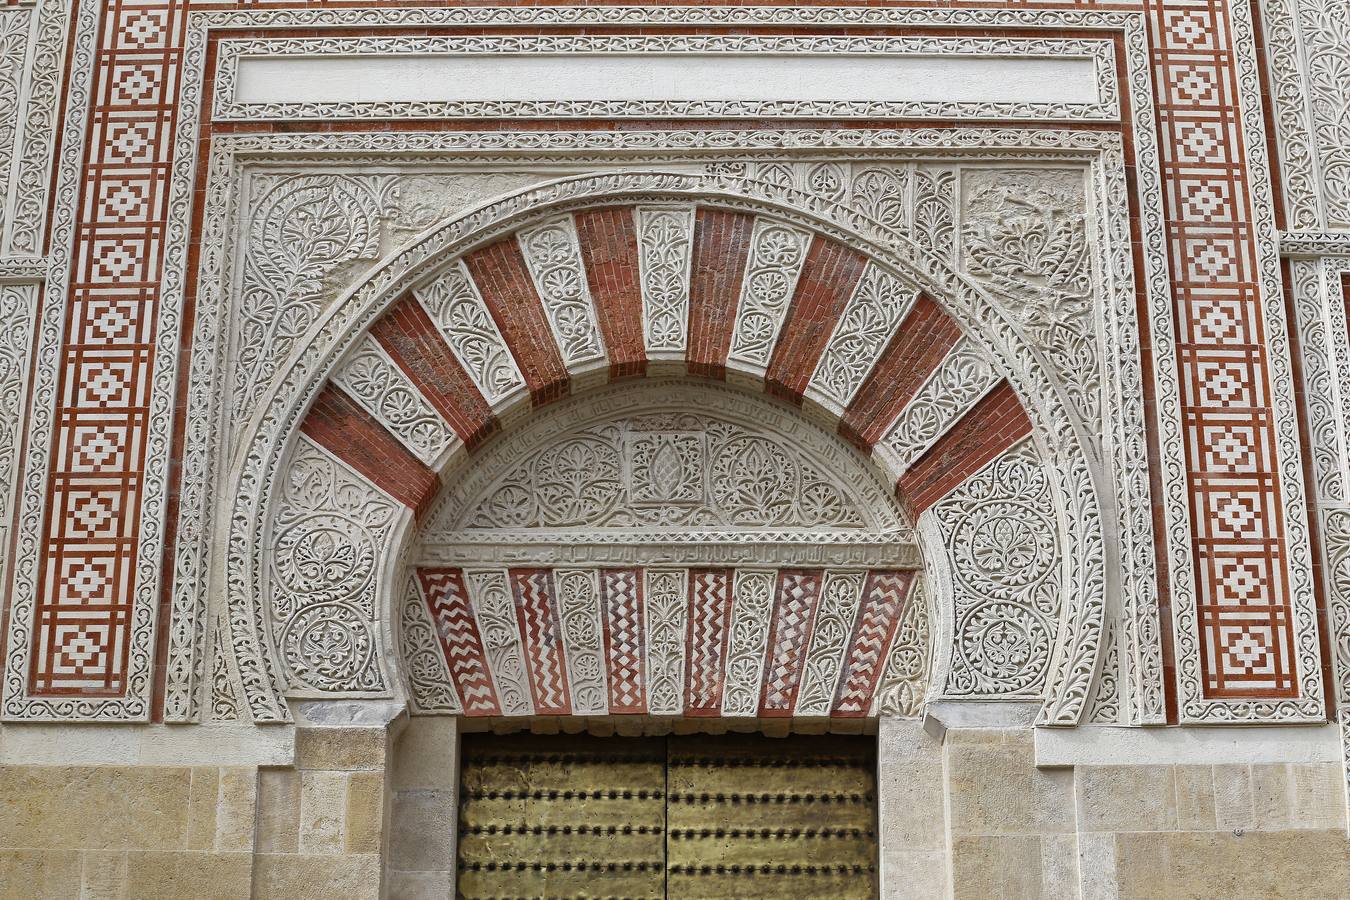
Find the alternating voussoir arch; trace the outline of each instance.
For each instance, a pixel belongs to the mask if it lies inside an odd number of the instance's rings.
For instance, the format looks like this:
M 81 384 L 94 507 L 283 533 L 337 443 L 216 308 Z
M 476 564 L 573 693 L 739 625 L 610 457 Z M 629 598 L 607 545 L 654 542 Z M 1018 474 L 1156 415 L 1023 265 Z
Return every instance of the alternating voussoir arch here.
M 1099 667 L 1105 587 L 1101 514 L 1082 435 L 1046 365 L 1020 338 L 1017 327 L 973 285 L 905 236 L 823 198 L 772 191 L 751 181 L 678 173 L 623 172 L 562 179 L 499 199 L 431 229 L 379 265 L 340 298 L 293 353 L 250 422 L 229 472 L 229 534 L 223 569 L 231 642 L 249 709 L 256 722 L 288 718 L 264 597 L 269 505 L 301 434 L 324 446 L 394 499 L 418 512 L 438 493 L 438 472 L 475 450 L 506 419 L 604 380 L 680 370 L 699 377 L 748 381 L 830 423 L 879 464 L 915 517 L 1019 440 L 1033 439 L 1050 480 L 1067 556 L 1059 629 L 1041 721 L 1073 725 L 1080 719 Z M 963 425 L 906 452 L 882 440 L 940 363 L 961 353 L 983 361 L 988 383 L 956 405 Z M 428 415 L 381 421 L 352 373 L 353 364 L 391 372 L 411 385 Z

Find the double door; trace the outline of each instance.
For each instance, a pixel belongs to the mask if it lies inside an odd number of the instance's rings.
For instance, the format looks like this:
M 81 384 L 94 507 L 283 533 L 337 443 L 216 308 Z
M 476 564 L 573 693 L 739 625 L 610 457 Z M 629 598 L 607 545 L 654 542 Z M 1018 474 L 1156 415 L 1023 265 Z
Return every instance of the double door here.
M 688 898 L 774 898 L 848 900 L 876 897 L 875 740 L 860 736 L 797 736 L 779 739 L 750 735 L 699 735 L 638 738 L 522 735 L 465 735 L 462 744 L 458 847 L 458 892 L 463 898 Z

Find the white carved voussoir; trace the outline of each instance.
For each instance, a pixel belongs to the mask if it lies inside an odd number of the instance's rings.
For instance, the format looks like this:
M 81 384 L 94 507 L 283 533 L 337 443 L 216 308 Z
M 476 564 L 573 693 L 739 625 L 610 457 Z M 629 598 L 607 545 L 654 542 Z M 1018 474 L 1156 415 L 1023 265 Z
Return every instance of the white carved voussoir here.
M 516 238 L 527 264 L 563 361 L 572 371 L 588 371 L 606 363 L 606 354 L 582 258 L 575 224 L 571 216 L 563 216 L 520 231 Z
M 433 279 L 414 289 L 413 294 L 425 309 L 457 360 L 495 412 L 526 389 L 526 383 L 508 346 L 462 261 L 457 261 Z
M 367 336 L 335 372 L 332 379 L 402 443 L 415 456 L 434 470 L 460 442 L 445 422 L 397 364 L 373 337 Z
M 654 207 L 640 206 L 635 209 L 645 348 L 648 360 L 684 360 L 688 342 L 690 288 L 695 212 L 692 206 L 674 207 Z

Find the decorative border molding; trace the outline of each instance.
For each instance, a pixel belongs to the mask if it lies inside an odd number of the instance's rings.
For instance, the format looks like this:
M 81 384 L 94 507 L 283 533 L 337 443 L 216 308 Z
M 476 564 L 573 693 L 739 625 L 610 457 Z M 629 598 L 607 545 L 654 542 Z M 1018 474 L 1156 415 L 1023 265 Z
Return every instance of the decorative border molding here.
M 351 37 L 222 39 L 219 43 L 213 114 L 215 121 L 500 118 L 827 118 L 876 118 L 1116 121 L 1119 115 L 1113 44 L 1108 40 L 1057 40 L 986 38 L 693 35 L 550 35 L 542 36 Z M 250 102 L 237 99 L 240 58 L 417 55 L 485 55 L 580 55 L 593 56 L 648 54 L 789 54 L 799 59 L 814 55 L 968 56 L 1010 58 L 1080 58 L 1093 60 L 1098 100 L 1089 104 L 1059 103 L 727 100 L 651 101 L 617 100 L 310 102 Z

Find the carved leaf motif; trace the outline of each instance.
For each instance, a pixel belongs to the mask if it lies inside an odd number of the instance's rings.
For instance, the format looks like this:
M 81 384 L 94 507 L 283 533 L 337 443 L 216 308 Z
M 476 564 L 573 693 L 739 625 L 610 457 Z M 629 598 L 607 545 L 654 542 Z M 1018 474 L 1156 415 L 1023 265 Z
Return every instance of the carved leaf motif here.
M 274 375 L 276 365 L 286 357 L 311 327 L 327 300 L 323 279 L 343 263 L 376 255 L 379 233 L 377 201 L 370 191 L 354 179 L 333 175 L 288 177 L 275 185 L 258 201 L 251 221 L 239 303 L 240 315 L 233 399 L 236 416 L 246 413 Z

